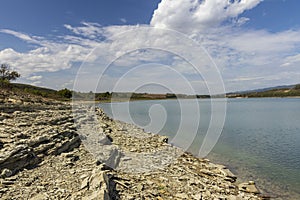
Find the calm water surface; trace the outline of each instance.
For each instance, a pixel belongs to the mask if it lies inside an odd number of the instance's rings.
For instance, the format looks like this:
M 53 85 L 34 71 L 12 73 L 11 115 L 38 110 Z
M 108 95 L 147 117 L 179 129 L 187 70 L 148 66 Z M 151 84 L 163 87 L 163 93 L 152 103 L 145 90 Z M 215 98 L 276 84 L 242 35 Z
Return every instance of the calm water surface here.
M 216 146 L 208 156 L 212 160 L 218 163 L 222 163 L 230 167 L 232 171 L 238 175 L 241 180 L 255 180 L 263 191 L 274 196 L 278 196 L 282 199 L 300 199 L 300 98 L 260 98 L 258 99 L 228 99 L 225 124 L 221 135 Z M 196 108 L 200 110 L 200 120 L 197 135 L 188 150 L 197 156 L 199 149 L 203 141 L 203 137 L 206 133 L 211 116 L 211 105 L 210 100 L 198 100 L 199 107 L 195 106 L 191 100 L 163 100 L 161 101 L 138 101 L 127 103 L 99 104 L 107 114 L 116 119 L 128 122 L 132 122 L 128 116 L 126 110 L 129 110 L 130 116 L 134 123 L 141 127 L 147 128 L 145 130 L 169 136 L 171 142 L 176 133 L 180 137 L 180 141 L 186 141 L 191 135 L 191 127 L 188 123 L 193 122 L 197 112 Z M 181 120 L 185 123 L 184 129 L 178 133 Z M 117 113 L 117 115 L 112 114 L 111 104 Z M 149 115 L 150 108 L 155 108 L 153 113 Z M 158 122 L 157 127 L 151 123 L 151 117 L 153 122 Z M 188 112 L 182 112 L 181 108 L 187 108 Z M 181 146 L 179 141 L 174 145 Z

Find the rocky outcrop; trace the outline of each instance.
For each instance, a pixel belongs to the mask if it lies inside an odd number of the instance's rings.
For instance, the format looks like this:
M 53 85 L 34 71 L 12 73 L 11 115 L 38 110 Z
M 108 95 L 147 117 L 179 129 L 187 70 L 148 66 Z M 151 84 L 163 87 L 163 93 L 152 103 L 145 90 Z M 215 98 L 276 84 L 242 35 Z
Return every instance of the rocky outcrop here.
M 108 174 L 100 168 L 98 167 L 92 171 L 92 173 L 84 177 L 83 179 L 80 187 L 81 191 L 72 195 L 74 199 L 78 198 L 78 197 L 83 199 L 81 200 L 96 200 L 101 199 L 108 200 L 112 198 L 111 193 L 115 191 L 111 191 L 112 188 L 114 188 L 114 182 L 112 182 Z
M 97 165 L 95 159 L 83 148 L 73 120 L 71 105 L 63 103 L 26 95 L 15 94 L 12 92 L 5 91 L 0 97 L 1 102 L 0 107 L 0 195 L 0 199 L 33 199 L 61 199 L 72 198 L 74 199 L 89 198 L 91 194 L 98 196 L 98 199 L 108 199 L 109 195 L 109 185 L 106 186 L 108 179 L 103 178 L 108 176 L 105 171 L 93 171 Z M 83 192 L 78 196 L 74 195 L 87 189 L 81 187 L 81 177 L 90 175 L 89 186 L 87 192 Z
M 20 97 L 13 101 L 11 96 L 4 104 L 1 104 L 1 110 L 0 117 L 1 119 L 0 140 L 2 148 L 0 150 L 0 170 L 9 169 L 14 174 L 21 169 L 33 167 L 40 162 L 44 156 L 61 154 L 63 152 L 70 151 L 81 144 L 80 139 L 73 122 L 72 113 L 69 105 L 58 103 L 50 104 L 49 102 L 42 104 L 41 102 L 29 111 L 26 108 L 23 112 L 20 108 L 13 112 L 11 111 L 16 102 L 23 102 L 22 106 L 27 107 L 23 104 L 27 102 Z
M 0 97 L 0 188 L 0 199 L 29 199 L 33 200 L 50 199 L 197 199 L 259 199 L 257 188 L 253 182 L 240 185 L 236 185 L 236 176 L 229 171 L 225 166 L 211 163 L 209 160 L 197 158 L 169 144 L 167 137 L 145 132 L 136 126 L 111 119 L 100 109 L 88 106 L 72 105 L 26 95 L 15 94 L 11 92 L 1 92 Z

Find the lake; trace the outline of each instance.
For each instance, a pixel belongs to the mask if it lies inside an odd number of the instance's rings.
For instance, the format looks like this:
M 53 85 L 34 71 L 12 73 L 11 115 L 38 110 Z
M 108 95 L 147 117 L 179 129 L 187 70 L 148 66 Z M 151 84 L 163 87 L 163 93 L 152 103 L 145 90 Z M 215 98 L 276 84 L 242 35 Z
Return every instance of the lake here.
M 227 109 L 224 127 L 217 143 L 207 157 L 214 162 L 224 164 L 230 168 L 240 179 L 237 181 L 254 180 L 262 191 L 280 199 L 300 199 L 300 98 L 255 98 L 251 99 L 227 99 Z M 133 123 L 143 128 L 147 131 L 169 136 L 170 142 L 177 146 L 181 146 L 186 147 L 186 142 L 192 138 L 192 142 L 186 150 L 198 156 L 202 143 L 212 116 L 210 99 L 201 99 L 199 100 L 169 100 L 135 101 L 107 104 L 99 104 L 109 116 L 122 121 Z M 197 127 L 196 136 L 192 134 L 195 130 L 194 121 L 199 119 L 199 127 Z M 171 141 L 176 137 L 175 143 Z M 213 113 L 218 116 L 218 111 Z M 201 115 L 197 119 L 197 113 Z

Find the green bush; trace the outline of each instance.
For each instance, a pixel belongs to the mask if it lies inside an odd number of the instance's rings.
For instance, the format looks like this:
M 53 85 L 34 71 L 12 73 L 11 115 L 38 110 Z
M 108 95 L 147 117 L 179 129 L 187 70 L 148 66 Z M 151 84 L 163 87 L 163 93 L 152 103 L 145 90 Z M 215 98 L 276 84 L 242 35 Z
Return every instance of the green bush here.
M 62 97 L 70 99 L 68 98 L 72 98 L 72 93 L 74 93 L 70 90 L 66 88 L 61 90 L 60 90 L 56 93 Z

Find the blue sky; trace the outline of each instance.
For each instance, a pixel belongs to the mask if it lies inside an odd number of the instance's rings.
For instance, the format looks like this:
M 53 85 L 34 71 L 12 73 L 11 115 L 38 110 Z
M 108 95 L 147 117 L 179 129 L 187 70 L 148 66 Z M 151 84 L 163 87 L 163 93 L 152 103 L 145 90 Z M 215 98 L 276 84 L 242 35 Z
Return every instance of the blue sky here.
M 153 12 L 157 7 L 158 1 L 145 1 L 131 0 L 127 1 L 121 0 L 91 0 L 87 1 L 79 0 L 80 1 L 66 0 L 61 1 L 59 0 L 44 1 L 34 0 L 23 1 L 19 0 L 6 0 L 1 2 L 0 13 L 1 25 L 0 23 L 1 29 L 9 29 L 25 33 L 30 35 L 45 36 L 51 38 L 67 33 L 67 31 L 64 27 L 64 24 L 78 25 L 82 22 L 95 22 L 101 24 L 102 26 L 132 24 L 130 25 L 140 24 L 146 24 L 150 22 Z M 22 50 L 31 49 L 29 47 L 17 39 L 8 35 L 1 34 L 1 49 L 13 46 Z
M 155 83 L 160 83 L 163 78 L 166 85 L 176 83 L 177 92 L 187 93 L 180 79 L 171 76 L 162 65 L 168 66 L 183 76 L 194 89 L 196 93 L 205 93 L 209 84 L 207 80 L 203 80 L 203 74 L 196 75 L 191 66 L 182 58 L 174 56 L 175 49 L 171 52 L 161 53 L 161 48 L 172 49 L 172 47 L 162 45 L 162 43 L 173 44 L 175 36 L 160 41 L 160 46 L 155 46 L 160 50 L 135 50 L 150 41 L 159 42 L 149 37 L 156 37 L 158 33 L 147 33 L 138 30 L 130 31 L 140 26 L 143 27 L 173 30 L 193 40 L 204 48 L 217 66 L 217 73 L 223 80 L 226 91 L 231 91 L 251 89 L 286 84 L 300 83 L 300 2 L 296 0 L 247 0 L 226 2 L 227 0 L 194 1 L 180 0 L 176 1 L 168 0 L 106 0 L 91 0 L 87 1 L 55 0 L 48 1 L 30 0 L 25 1 L 17 0 L 3 0 L 0 7 L 0 62 L 9 64 L 22 73 L 21 82 L 58 89 L 65 87 L 72 89 L 79 69 L 86 68 L 80 73 L 90 74 L 91 78 L 82 79 L 80 83 L 85 86 L 76 89 L 89 91 L 95 89 L 99 76 L 103 77 L 104 84 L 97 88 L 102 91 L 111 90 L 126 90 L 126 86 L 132 90 L 142 87 L 145 80 Z M 128 30 L 131 35 L 138 31 L 138 36 L 126 37 L 127 41 L 111 38 Z M 112 64 L 106 74 L 102 74 L 105 63 L 111 63 L 113 58 L 121 58 Z M 127 71 L 126 79 L 122 79 L 123 89 L 114 86 Z M 152 92 L 164 92 L 163 87 L 154 86 Z M 91 52 L 98 47 L 97 58 L 91 58 Z M 135 67 L 143 65 L 138 71 L 134 71 Z M 180 52 L 189 51 L 181 46 Z M 130 74 L 130 69 L 135 72 Z M 150 43 L 149 48 L 154 46 Z

